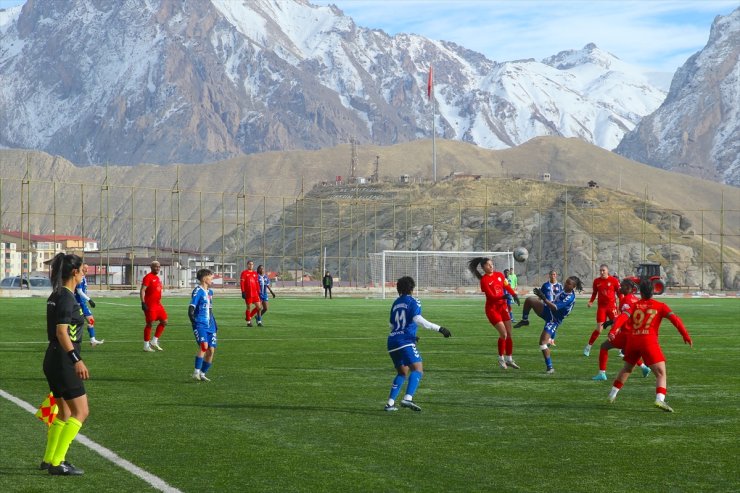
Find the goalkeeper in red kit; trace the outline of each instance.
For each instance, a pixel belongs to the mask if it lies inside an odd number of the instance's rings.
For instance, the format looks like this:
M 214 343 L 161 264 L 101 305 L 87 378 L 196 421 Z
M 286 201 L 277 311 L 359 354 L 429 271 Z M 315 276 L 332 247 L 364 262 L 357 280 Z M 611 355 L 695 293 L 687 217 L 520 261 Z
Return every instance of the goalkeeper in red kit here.
M 592 333 L 587 344 L 584 349 L 583 354 L 589 357 L 591 348 L 603 329 L 604 322 L 608 320 L 614 320 L 618 314 L 617 310 L 618 304 L 617 298 L 621 297 L 619 293 L 620 282 L 617 278 L 610 275 L 607 264 L 601 264 L 599 270 L 600 276 L 594 279 L 591 297 L 587 305 L 590 308 L 593 304 L 594 300 L 598 297 L 596 319 L 596 328 Z
M 666 304 L 652 299 L 653 293 L 652 283 L 648 280 L 643 280 L 640 284 L 641 299 L 637 301 L 618 317 L 609 333 L 610 340 L 614 339 L 616 332 L 629 319 L 632 323 L 632 331 L 627 340 L 624 359 L 625 364 L 616 377 L 608 397 L 610 403 L 614 402 L 620 389 L 623 387 L 639 359 L 642 358 L 656 376 L 656 399 L 654 405 L 667 412 L 673 412 L 672 408 L 664 401 L 667 393 L 667 382 L 665 358 L 658 340 L 658 332 L 662 318 L 667 318 L 678 330 L 686 344 L 693 348 L 693 343 L 682 321 Z

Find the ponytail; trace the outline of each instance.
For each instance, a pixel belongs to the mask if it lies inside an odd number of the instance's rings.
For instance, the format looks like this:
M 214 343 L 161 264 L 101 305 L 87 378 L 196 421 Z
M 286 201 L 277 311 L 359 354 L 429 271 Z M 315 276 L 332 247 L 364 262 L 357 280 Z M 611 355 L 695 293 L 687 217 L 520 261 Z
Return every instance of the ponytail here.
M 569 279 L 570 279 L 574 282 L 576 291 L 581 292 L 583 291 L 583 284 L 579 277 L 575 276 L 570 276 Z
M 483 275 L 478 269 L 478 267 L 486 263 L 490 259 L 485 257 L 478 257 L 471 259 L 468 263 L 468 268 L 471 273 L 478 279 L 482 279 Z
M 82 258 L 73 254 L 58 253 L 54 257 L 51 262 L 50 278 L 52 283 L 53 290 L 56 291 L 62 288 L 67 280 L 69 280 L 73 275 L 73 270 L 75 269 L 80 270 L 83 262 Z
M 639 290 L 643 299 L 651 299 L 654 293 L 653 282 L 648 279 L 642 279 L 639 285 Z

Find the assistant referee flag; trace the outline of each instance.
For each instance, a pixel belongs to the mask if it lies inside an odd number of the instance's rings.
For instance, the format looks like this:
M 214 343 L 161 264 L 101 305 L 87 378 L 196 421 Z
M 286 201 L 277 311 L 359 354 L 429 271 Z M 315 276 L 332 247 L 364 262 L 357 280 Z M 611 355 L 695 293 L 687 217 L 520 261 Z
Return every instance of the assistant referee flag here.
M 51 425 L 58 413 L 58 406 L 52 393 L 50 392 L 39 408 L 35 415 L 38 418 L 49 426 Z

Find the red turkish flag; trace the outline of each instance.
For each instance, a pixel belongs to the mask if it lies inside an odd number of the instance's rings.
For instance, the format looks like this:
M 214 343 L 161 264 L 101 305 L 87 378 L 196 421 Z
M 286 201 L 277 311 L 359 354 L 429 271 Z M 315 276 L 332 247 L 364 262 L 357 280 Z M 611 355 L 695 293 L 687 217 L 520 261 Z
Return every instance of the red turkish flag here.
M 428 78 L 427 91 L 428 99 L 431 99 L 432 94 L 433 82 L 433 70 L 431 65 L 430 65 Z

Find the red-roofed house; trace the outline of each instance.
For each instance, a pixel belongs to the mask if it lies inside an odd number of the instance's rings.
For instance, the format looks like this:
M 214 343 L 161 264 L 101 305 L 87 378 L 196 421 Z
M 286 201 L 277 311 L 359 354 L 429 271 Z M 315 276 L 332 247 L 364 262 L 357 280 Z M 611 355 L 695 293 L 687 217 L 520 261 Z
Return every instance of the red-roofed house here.
M 1 230 L 0 235 L 0 240 L 3 244 L 5 256 L 3 268 L 3 273 L 6 277 L 27 274 L 31 272 L 43 272 L 47 270 L 44 263 L 52 258 L 59 252 L 81 253 L 97 250 L 97 240 L 73 235 L 62 235 L 52 234 L 40 235 L 10 230 Z

